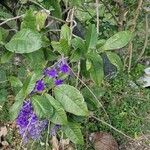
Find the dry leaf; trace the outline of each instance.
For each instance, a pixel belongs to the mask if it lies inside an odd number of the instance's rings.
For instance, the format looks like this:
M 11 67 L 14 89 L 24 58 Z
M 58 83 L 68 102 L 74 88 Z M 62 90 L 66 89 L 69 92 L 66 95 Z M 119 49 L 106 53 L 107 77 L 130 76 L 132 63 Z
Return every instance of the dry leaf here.
M 111 134 L 103 132 L 95 132 L 97 133 L 93 133 L 90 135 L 90 139 L 93 143 L 95 150 L 118 150 L 118 145 L 116 141 Z
M 8 131 L 7 130 L 6 126 L 2 127 L 0 129 L 0 137 L 3 136 L 5 137 L 6 136 Z
M 52 141 L 51 139 L 52 146 L 52 150 L 59 150 L 59 144 L 58 140 L 56 136 L 52 136 Z

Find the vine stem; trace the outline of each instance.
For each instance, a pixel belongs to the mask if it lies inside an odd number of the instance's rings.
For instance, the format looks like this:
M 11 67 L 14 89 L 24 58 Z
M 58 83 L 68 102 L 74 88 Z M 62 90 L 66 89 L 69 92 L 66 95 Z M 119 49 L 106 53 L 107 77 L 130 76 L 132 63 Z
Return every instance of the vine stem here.
M 78 77 L 78 79 L 89 91 L 93 96 L 95 99 L 99 104 L 102 108 L 108 119 L 110 124 L 111 124 L 111 122 L 109 118 L 109 116 L 106 111 L 104 107 L 100 101 L 98 99 L 91 89 L 83 82 L 85 81 L 83 81 L 79 78 L 80 77 L 76 75 L 73 70 L 69 67 L 72 72 L 75 76 L 77 79 Z
M 131 32 L 134 32 L 136 27 L 136 23 L 139 16 L 140 12 L 143 2 L 143 0 L 139 0 L 138 3 L 137 10 L 136 8 L 135 14 L 135 18 L 134 16 L 132 23 L 133 21 L 133 26 L 131 28 Z M 132 61 L 133 49 L 132 51 L 133 45 L 132 41 L 131 43 L 130 41 L 128 48 L 129 58 L 128 69 L 128 73 L 130 73 Z
M 49 119 L 48 128 L 46 140 L 46 150 L 48 150 L 48 143 L 50 131 L 50 121 Z
M 9 18 L 4 21 L 0 23 L 0 27 L 1 26 L 4 24 L 5 24 L 10 21 L 18 19 L 24 16 L 25 15 L 19 15 L 21 16 L 12 17 L 14 18 Z
M 121 131 L 109 124 L 103 120 L 100 119 L 92 115 L 93 116 L 89 116 L 100 122 L 106 125 L 111 128 L 117 132 L 121 134 L 127 138 L 131 140 L 135 141 L 133 138 L 127 135 Z
M 103 120 L 100 119 L 92 115 L 91 117 L 98 121 L 111 128 L 115 131 L 122 135 L 128 139 L 133 141 L 137 143 L 138 144 L 140 143 L 135 139 L 134 139 L 131 137 L 127 135 L 123 132 L 114 127 Z M 148 148 L 150 147 L 145 144 L 142 143 L 140 144 Z
M 138 62 L 141 58 L 144 53 L 148 43 L 149 32 L 147 31 L 149 30 L 148 19 L 149 14 L 147 13 L 146 12 L 145 19 L 145 39 L 144 46 L 140 54 L 139 55 L 138 59 L 137 59 L 136 63 L 138 63 Z

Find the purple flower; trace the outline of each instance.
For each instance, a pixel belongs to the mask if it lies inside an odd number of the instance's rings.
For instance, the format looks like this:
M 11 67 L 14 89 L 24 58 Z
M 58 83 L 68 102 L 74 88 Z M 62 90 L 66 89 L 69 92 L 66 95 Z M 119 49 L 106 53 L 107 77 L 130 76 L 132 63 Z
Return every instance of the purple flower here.
M 46 127 L 47 129 L 48 121 L 46 120 L 42 120 L 41 122 L 33 111 L 33 108 L 31 103 L 28 99 L 27 101 L 24 101 L 23 105 L 16 120 L 16 123 L 19 130 L 20 135 L 23 137 L 23 141 L 26 143 L 31 137 L 34 140 L 39 140 L 41 137 L 42 132 Z
M 47 69 L 49 68 L 45 69 L 44 74 L 48 76 L 49 77 L 54 78 L 58 76 L 57 71 L 56 69 Z
M 69 66 L 68 65 L 64 63 L 65 64 L 61 64 L 59 69 L 61 69 L 59 70 L 63 73 L 68 73 L 69 71 Z
M 37 90 L 35 91 L 41 92 L 45 89 L 45 85 L 43 80 L 38 80 L 36 83 L 35 89 Z
M 61 126 L 57 124 L 51 129 L 50 134 L 53 136 L 55 136 L 57 132 L 58 128 L 59 130 Z
M 55 82 L 56 87 L 57 86 L 63 84 L 63 80 L 60 79 L 56 79 Z

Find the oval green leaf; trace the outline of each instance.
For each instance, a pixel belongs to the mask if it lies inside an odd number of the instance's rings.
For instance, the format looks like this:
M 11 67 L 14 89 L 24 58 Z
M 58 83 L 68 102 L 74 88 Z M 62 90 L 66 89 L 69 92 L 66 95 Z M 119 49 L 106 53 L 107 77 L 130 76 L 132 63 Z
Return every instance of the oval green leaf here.
M 96 53 L 89 53 L 87 56 L 87 57 L 91 62 L 91 66 L 89 70 L 89 71 L 91 78 L 95 83 L 95 84 L 100 86 L 104 78 L 103 63 L 103 61 L 100 55 Z
M 123 31 L 119 32 L 114 35 L 108 39 L 102 48 L 102 50 L 112 50 L 119 49 L 127 45 L 129 41 L 130 41 L 132 37 L 132 33 L 129 31 Z
M 45 96 L 41 95 L 41 96 L 36 95 L 32 97 L 32 102 L 35 112 L 39 118 L 51 118 L 53 115 L 53 111 L 54 113 L 53 108 L 49 100 L 49 98 L 48 100 Z
M 86 116 L 88 115 L 88 111 L 87 106 L 82 95 L 79 90 L 78 91 L 75 87 L 68 85 L 65 84 L 61 85 L 57 87 L 55 87 L 54 92 L 56 100 L 58 100 L 62 105 L 66 111 L 76 115 L 82 116 Z
M 38 32 L 33 31 L 29 29 L 24 29 L 15 34 L 9 42 L 5 45 L 6 49 L 12 52 L 19 53 L 30 53 L 40 49 L 42 47 L 42 43 L 41 36 Z
M 62 106 L 59 102 L 60 101 L 55 100 L 51 95 L 47 94 L 45 94 L 46 97 L 49 101 L 53 107 L 54 111 L 54 113 L 51 119 L 50 117 L 50 119 L 53 123 L 63 125 L 67 124 L 67 116 L 65 112 L 63 107 Z
M 113 65 L 117 67 L 118 71 L 122 70 L 123 68 L 123 64 L 121 60 L 120 56 L 115 53 L 111 52 L 107 52 L 106 54 L 108 58 Z
M 67 125 L 62 127 L 64 132 L 66 135 L 73 143 L 83 145 L 84 143 L 83 136 L 80 129 L 81 128 L 79 124 L 71 122 L 67 122 L 69 123 Z

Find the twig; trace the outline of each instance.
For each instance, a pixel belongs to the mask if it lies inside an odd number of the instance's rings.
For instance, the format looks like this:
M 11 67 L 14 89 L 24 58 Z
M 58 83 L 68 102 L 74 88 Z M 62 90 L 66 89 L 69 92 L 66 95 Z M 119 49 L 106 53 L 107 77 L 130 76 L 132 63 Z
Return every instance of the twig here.
M 136 62 L 137 64 L 138 62 L 141 58 L 144 53 L 148 43 L 149 31 L 148 33 L 149 28 L 148 23 L 148 18 L 149 14 L 147 13 L 146 12 L 145 19 L 145 39 L 144 46 Z
M 65 23 L 67 22 L 63 20 L 50 15 L 49 14 L 49 18 L 50 18 L 57 21 L 64 23 Z
M 75 76 L 77 79 L 78 77 L 78 79 L 89 91 L 93 96 L 98 103 L 102 108 L 108 119 L 110 123 L 111 123 L 111 122 L 107 113 L 104 107 L 100 101 L 98 99 L 93 92 L 84 82 L 85 81 L 83 81 L 79 78 L 80 77 L 76 75 L 73 70 L 69 67 L 72 72 Z
M 134 32 L 136 27 L 136 23 L 139 16 L 140 12 L 143 2 L 143 0 L 139 0 L 138 3 L 137 9 L 136 9 L 135 13 L 135 17 L 133 19 L 133 26 L 131 28 L 131 32 Z M 129 73 L 131 69 L 132 60 L 132 56 L 133 50 L 132 49 L 133 45 L 131 41 L 128 47 L 129 59 L 128 72 Z
M 100 119 L 92 115 L 91 117 L 100 122 L 108 126 L 117 132 L 121 134 L 127 138 L 134 141 L 135 140 L 131 137 L 127 135 L 121 131 L 117 129 L 103 120 Z
M 135 139 L 134 139 L 131 137 L 127 135 L 121 131 L 109 124 L 103 120 L 100 119 L 92 115 L 91 117 L 98 121 L 111 128 L 115 131 L 119 133 L 125 137 L 137 143 L 140 143 Z M 150 147 L 146 145 L 147 144 L 141 143 L 142 145 L 148 148 Z
M 76 86 L 75 87 L 79 86 L 78 85 L 78 80 L 80 73 L 80 60 L 78 63 L 78 69 L 76 81 Z
M 4 24 L 5 24 L 10 21 L 18 19 L 24 16 L 25 15 L 19 15 L 21 16 L 12 17 L 14 18 L 9 18 L 4 21 L 0 23 L 0 27 L 1 26 Z
M 48 150 L 48 143 L 50 131 L 50 121 L 49 119 L 48 128 L 46 140 L 46 150 Z
M 129 59 L 128 72 L 129 74 L 131 67 L 132 61 L 133 49 L 132 51 L 133 45 L 133 44 L 134 43 L 130 42 L 128 47 Z
M 97 34 L 99 34 L 99 23 L 100 25 L 99 18 L 99 0 L 96 0 L 96 16 L 97 20 L 96 18 L 97 22 Z
M 132 33 L 133 32 L 135 31 L 136 23 L 140 13 L 143 2 L 143 0 L 139 0 L 138 3 L 138 4 L 137 8 L 135 12 L 135 17 L 133 19 L 133 25 L 131 29 Z

